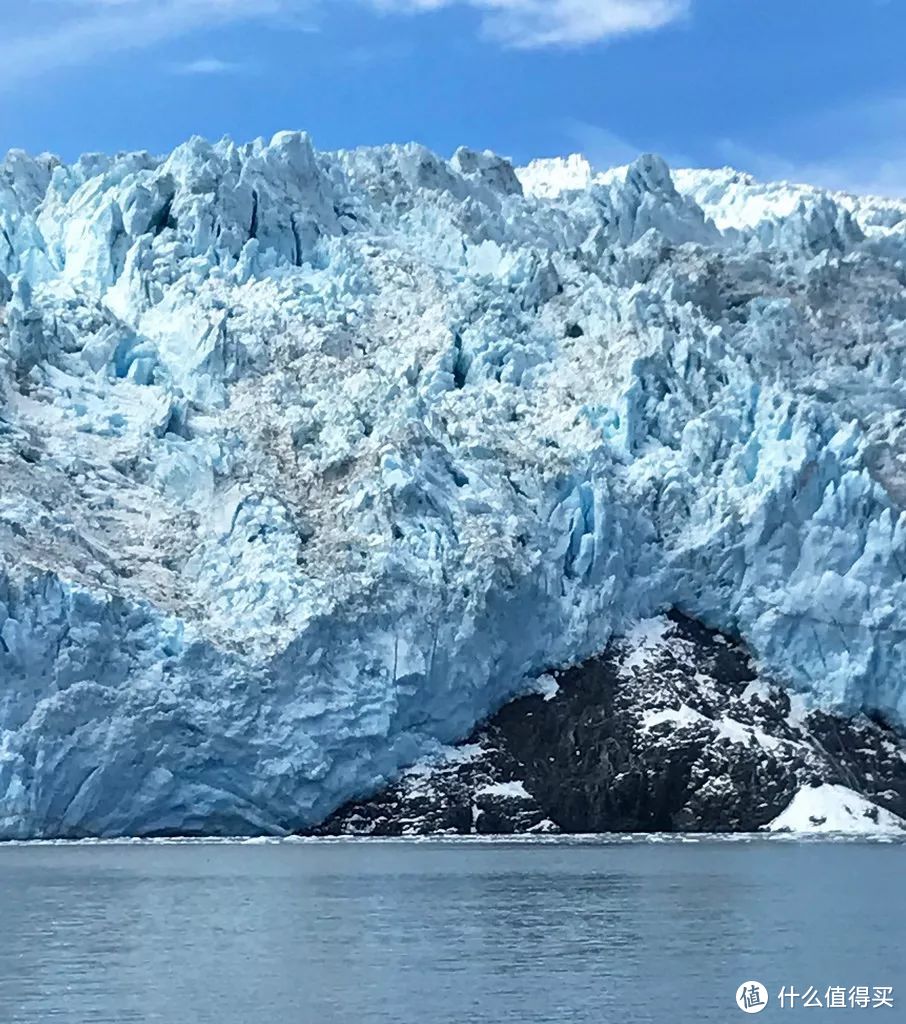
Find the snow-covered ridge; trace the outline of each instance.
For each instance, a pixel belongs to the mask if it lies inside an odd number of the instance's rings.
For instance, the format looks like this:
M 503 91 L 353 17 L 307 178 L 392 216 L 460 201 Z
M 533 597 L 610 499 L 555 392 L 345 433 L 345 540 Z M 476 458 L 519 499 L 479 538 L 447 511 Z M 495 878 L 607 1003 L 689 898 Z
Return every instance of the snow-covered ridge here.
M 542 196 L 502 158 L 460 149 L 449 162 L 416 145 L 320 154 L 303 133 L 282 133 L 268 143 L 188 142 L 161 160 L 144 153 L 85 157 L 73 165 L 11 153 L 0 169 L 0 837 L 279 831 L 311 823 L 470 726 L 545 669 L 581 660 L 641 618 L 672 607 L 744 636 L 769 671 L 823 705 L 904 720 L 906 527 L 903 225 L 876 203 L 855 204 L 809 189 L 795 207 L 727 228 L 736 193 L 695 201 L 703 181 L 677 189 L 663 160 L 649 156 L 602 181 Z
M 754 229 L 763 221 L 789 218 L 800 206 L 819 203 L 825 195 L 853 215 L 862 230 L 869 235 L 883 235 L 895 230 L 899 234 L 906 230 L 906 200 L 828 191 L 808 185 L 785 182 L 762 182 L 750 174 L 725 167 L 718 169 L 672 169 L 672 178 L 677 191 L 693 199 L 720 230 L 736 229 L 741 230 Z M 516 171 L 526 194 L 540 198 L 554 199 L 567 192 L 608 185 L 626 176 L 627 166 L 596 171 L 588 160 L 578 153 L 565 158 L 539 159 Z

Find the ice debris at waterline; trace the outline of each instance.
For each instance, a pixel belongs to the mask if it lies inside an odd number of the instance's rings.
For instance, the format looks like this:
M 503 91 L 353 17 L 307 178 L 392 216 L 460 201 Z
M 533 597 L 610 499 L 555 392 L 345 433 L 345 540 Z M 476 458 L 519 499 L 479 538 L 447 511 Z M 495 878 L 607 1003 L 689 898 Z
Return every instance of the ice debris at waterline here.
M 144 153 L 85 156 L 73 165 L 12 151 L 0 171 L 0 837 L 196 833 L 278 833 L 318 822 L 349 797 L 372 790 L 439 744 L 458 738 L 547 668 L 579 662 L 644 617 L 671 608 L 744 637 L 764 669 L 826 709 L 906 720 L 906 518 L 904 394 L 906 205 L 763 184 L 730 172 L 682 172 L 676 181 L 656 156 L 602 176 L 551 162 L 516 171 L 505 159 L 461 149 L 448 162 L 416 145 L 319 154 L 304 134 L 280 133 L 269 144 L 190 141 L 162 160 Z

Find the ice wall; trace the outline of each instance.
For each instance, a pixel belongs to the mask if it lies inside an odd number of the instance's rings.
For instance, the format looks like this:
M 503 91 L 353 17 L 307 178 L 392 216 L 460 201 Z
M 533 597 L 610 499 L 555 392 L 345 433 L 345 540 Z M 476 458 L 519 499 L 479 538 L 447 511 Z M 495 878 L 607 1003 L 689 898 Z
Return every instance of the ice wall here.
M 549 164 L 518 172 L 500 157 L 460 149 L 449 162 L 418 146 L 319 154 L 303 133 L 244 146 L 193 139 L 162 160 L 147 154 L 84 157 L 74 165 L 12 152 L 0 169 L 0 837 L 273 832 L 307 825 L 469 727 L 545 668 L 584 659 L 637 619 L 672 606 L 744 637 L 768 670 L 828 708 L 906 718 L 906 505 L 903 363 L 906 226 L 892 205 L 695 171 L 672 175 L 655 156 L 604 176 Z

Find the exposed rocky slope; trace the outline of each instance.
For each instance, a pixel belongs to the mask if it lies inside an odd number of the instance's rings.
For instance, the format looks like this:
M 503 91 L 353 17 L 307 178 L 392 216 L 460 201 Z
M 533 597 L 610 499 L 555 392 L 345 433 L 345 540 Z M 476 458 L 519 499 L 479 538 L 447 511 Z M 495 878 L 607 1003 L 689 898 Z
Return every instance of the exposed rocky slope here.
M 480 727 L 464 745 L 439 751 L 404 773 L 400 779 L 370 800 L 350 802 L 314 831 L 320 835 L 399 835 L 634 832 L 740 832 L 773 829 L 906 832 L 906 740 L 887 724 L 861 716 L 850 719 L 805 709 L 802 699 L 760 679 L 745 650 L 736 643 L 677 615 L 644 622 L 602 656 L 567 671 L 540 678 L 539 693 L 511 702 Z M 784 813 L 809 800 L 809 794 L 832 795 L 837 812 L 850 808 L 848 819 L 816 805 L 797 816 Z
M 719 180 L 711 173 L 678 179 L 654 156 L 576 189 L 541 189 L 499 157 L 460 150 L 448 161 L 416 146 L 319 154 L 304 134 L 282 133 L 268 143 L 189 142 L 162 159 L 145 153 L 85 157 L 72 165 L 12 152 L 0 168 L 0 837 L 196 833 L 280 833 L 308 827 L 442 744 L 460 739 L 547 668 L 580 664 L 642 619 L 671 608 L 744 638 L 764 671 L 824 710 L 903 722 L 906 710 L 906 389 L 906 232 L 893 207 L 818 192 Z

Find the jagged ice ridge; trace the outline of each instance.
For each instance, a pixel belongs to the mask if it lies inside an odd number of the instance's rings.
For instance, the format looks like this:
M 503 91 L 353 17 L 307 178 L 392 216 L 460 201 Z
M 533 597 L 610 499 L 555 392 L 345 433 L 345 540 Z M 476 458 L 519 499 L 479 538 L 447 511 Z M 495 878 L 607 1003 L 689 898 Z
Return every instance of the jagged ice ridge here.
M 190 141 L 162 160 L 144 153 L 84 157 L 72 165 L 10 152 L 0 173 L 0 838 L 188 833 L 279 833 L 311 824 L 469 728 L 548 668 L 580 662 L 641 618 L 672 608 L 745 638 L 764 670 L 828 709 L 906 719 L 906 390 L 906 204 L 757 182 L 731 171 L 669 171 L 655 156 L 599 176 L 577 159 L 515 169 L 500 157 L 460 149 L 449 162 L 416 145 L 320 154 L 303 133 L 281 133 L 268 144 Z

